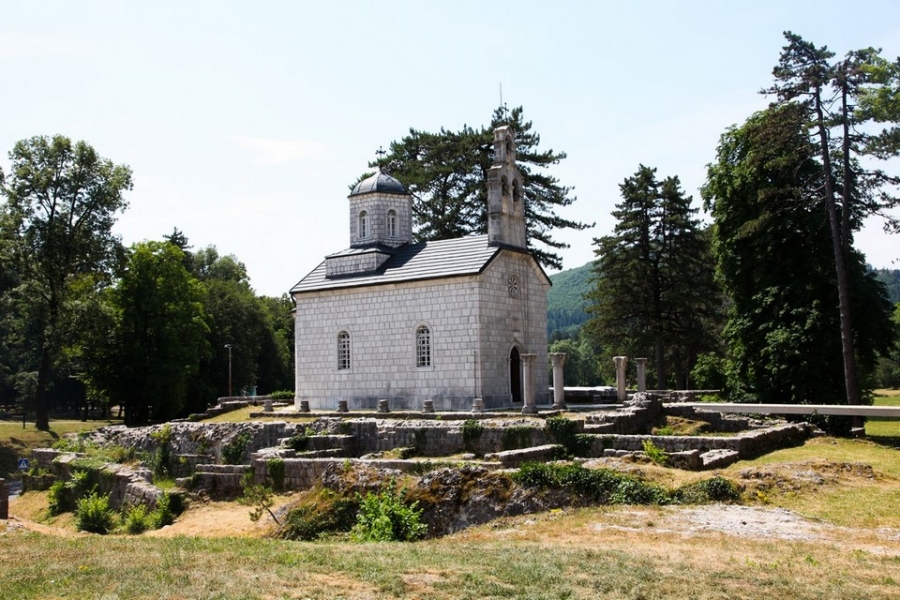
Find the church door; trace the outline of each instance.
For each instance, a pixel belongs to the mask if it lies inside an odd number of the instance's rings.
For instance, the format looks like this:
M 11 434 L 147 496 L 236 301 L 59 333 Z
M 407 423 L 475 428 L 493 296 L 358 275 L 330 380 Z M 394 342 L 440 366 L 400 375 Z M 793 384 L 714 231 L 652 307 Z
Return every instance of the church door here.
M 511 399 L 513 403 L 522 403 L 522 389 L 521 362 L 518 349 L 514 347 L 511 351 L 509 359 L 510 379 L 510 385 Z

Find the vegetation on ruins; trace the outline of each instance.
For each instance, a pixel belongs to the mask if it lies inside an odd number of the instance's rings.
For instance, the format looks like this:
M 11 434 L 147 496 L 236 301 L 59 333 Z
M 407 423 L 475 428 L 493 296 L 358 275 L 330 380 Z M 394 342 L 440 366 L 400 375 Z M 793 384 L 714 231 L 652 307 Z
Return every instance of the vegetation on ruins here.
M 495 109 L 489 125 L 485 127 L 464 126 L 457 132 L 441 129 L 438 134 L 410 129 L 409 135 L 391 143 L 387 154 L 368 165 L 383 169 L 403 183 L 413 198 L 415 237 L 418 241 L 449 239 L 475 233 L 487 233 L 487 174 L 493 162 L 493 129 L 503 125 L 510 125 L 516 134 L 516 160 L 523 177 L 528 248 L 543 266 L 558 269 L 562 267 L 562 258 L 553 250 L 568 247 L 567 243 L 554 238 L 554 232 L 568 229 L 581 230 L 592 225 L 567 219 L 556 213 L 558 209 L 572 204 L 577 198 L 572 194 L 573 188 L 563 185 L 547 170 L 566 158 L 566 153 L 539 149 L 541 136 L 532 130 L 532 122 L 524 120 L 522 106 L 507 110 L 505 106 Z

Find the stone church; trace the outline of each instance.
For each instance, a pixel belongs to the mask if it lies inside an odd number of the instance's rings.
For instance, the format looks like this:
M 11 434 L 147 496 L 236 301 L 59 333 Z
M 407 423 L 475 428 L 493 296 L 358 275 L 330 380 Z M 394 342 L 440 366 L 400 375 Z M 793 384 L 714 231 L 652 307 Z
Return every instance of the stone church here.
M 388 399 L 391 410 L 422 410 L 425 400 L 433 400 L 435 410 L 471 410 L 474 398 L 482 398 L 485 408 L 520 407 L 526 394 L 533 394 L 537 403 L 549 402 L 547 355 L 547 292 L 551 281 L 528 250 L 521 174 L 516 165 L 514 132 L 507 125 L 494 130 L 495 161 L 488 175 L 488 234 L 420 243 L 412 242 L 412 200 L 401 182 L 381 171 L 357 184 L 349 196 L 350 247 L 325 257 L 324 261 L 290 290 L 296 306 L 296 406 L 306 399 L 312 410 L 336 410 L 339 400 L 346 400 L 350 409 L 376 409 L 380 399 Z

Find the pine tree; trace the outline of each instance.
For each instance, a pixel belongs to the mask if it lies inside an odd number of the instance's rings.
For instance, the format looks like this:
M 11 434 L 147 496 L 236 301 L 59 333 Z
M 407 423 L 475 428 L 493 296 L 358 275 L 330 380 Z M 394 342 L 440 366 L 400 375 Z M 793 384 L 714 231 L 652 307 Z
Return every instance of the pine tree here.
M 710 329 L 721 303 L 713 277 L 712 261 L 707 242 L 700 230 L 690 198 L 684 195 L 677 176 L 658 181 L 654 169 L 641 165 L 635 175 L 626 179 L 620 187 L 623 200 L 612 214 L 617 220 L 614 233 L 594 240 L 596 259 L 593 289 L 588 295 L 590 319 L 585 327 L 598 343 L 615 353 L 649 357 L 656 374 L 656 387 L 667 387 L 670 375 L 674 375 L 677 388 L 687 385 L 687 376 L 700 353 L 713 347 Z
M 532 122 L 524 120 L 521 106 L 510 111 L 502 107 L 495 110 L 489 127 L 474 128 L 465 125 L 457 132 L 441 129 L 439 133 L 431 133 L 410 129 L 409 135 L 391 143 L 389 153 L 368 165 L 385 170 L 402 182 L 412 196 L 415 222 L 415 238 L 419 241 L 449 239 L 477 233 L 485 233 L 487 228 L 487 174 L 493 162 L 493 129 L 504 124 L 510 125 L 516 133 L 516 153 L 518 165 L 522 173 L 529 249 L 544 266 L 562 269 L 562 258 L 552 250 L 565 248 L 569 245 L 554 238 L 552 233 L 561 229 L 581 230 L 593 226 L 561 217 L 556 210 L 574 203 L 573 188 L 561 185 L 557 179 L 546 171 L 566 158 L 566 153 L 539 149 L 540 136 L 532 130 Z

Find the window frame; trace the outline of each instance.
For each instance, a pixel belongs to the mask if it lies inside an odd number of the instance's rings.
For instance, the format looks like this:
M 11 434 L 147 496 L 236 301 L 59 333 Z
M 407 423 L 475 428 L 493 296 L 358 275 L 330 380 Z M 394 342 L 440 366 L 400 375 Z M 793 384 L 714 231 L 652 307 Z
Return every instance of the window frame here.
M 417 369 L 426 369 L 433 368 L 434 363 L 433 358 L 433 336 L 431 327 L 424 323 L 416 326 L 415 331 L 415 364 Z
M 347 371 L 351 370 L 352 364 L 352 355 L 351 334 L 345 329 L 338 331 L 337 338 L 337 361 L 336 365 L 338 371 Z

